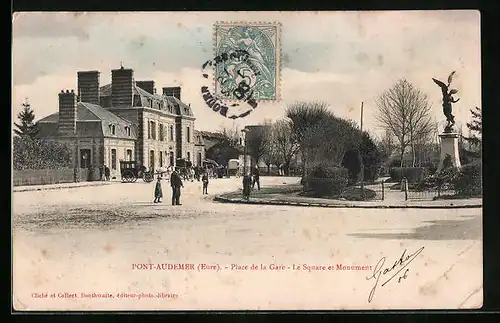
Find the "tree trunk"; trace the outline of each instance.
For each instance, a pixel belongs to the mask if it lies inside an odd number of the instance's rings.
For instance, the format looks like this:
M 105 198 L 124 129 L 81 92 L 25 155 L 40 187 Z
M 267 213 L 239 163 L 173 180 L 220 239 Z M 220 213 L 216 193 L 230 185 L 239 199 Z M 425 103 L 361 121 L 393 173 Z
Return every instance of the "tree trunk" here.
M 416 159 L 415 146 L 412 142 L 411 146 L 412 152 L 412 167 L 415 167 Z
M 404 155 L 405 147 L 401 147 L 400 150 L 401 148 L 400 153 L 400 167 L 403 167 L 404 161 Z
M 267 168 L 267 174 L 270 175 L 270 164 L 266 164 Z

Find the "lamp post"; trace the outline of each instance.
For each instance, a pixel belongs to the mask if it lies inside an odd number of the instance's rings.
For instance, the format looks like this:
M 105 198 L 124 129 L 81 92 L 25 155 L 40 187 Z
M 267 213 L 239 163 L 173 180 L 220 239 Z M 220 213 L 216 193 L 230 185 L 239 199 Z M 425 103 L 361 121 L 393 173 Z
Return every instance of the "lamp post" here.
M 360 163 L 361 173 L 361 188 L 362 194 L 363 200 L 365 196 L 364 183 L 364 165 L 363 156 L 361 151 L 363 138 L 363 102 L 361 102 L 361 109 L 360 132 L 361 134 L 359 148 Z
M 242 129 L 241 132 L 242 132 L 243 140 L 243 168 L 243 176 L 247 175 L 246 174 L 246 170 L 247 158 L 246 153 L 247 155 L 246 146 L 246 129 Z

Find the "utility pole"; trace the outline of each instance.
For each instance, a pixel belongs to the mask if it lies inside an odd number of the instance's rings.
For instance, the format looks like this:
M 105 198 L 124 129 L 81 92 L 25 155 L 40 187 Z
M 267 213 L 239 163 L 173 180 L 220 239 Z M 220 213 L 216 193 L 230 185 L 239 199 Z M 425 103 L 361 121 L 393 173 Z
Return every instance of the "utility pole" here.
M 362 193 L 363 199 L 365 195 L 364 186 L 364 166 L 363 157 L 361 152 L 361 148 L 363 137 L 363 102 L 361 102 L 361 112 L 360 129 L 361 133 L 359 147 L 358 151 L 359 150 L 361 170 L 361 187 Z

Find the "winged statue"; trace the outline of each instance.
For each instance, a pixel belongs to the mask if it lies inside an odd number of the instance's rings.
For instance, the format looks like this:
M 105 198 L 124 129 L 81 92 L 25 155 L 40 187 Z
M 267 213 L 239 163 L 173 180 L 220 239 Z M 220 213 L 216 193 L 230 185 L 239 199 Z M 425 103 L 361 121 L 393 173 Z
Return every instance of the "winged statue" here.
M 458 93 L 458 90 L 454 89 L 450 89 L 451 83 L 455 74 L 454 70 L 448 77 L 447 81 L 448 83 L 446 84 L 443 82 L 434 78 L 431 79 L 441 88 L 442 92 L 442 97 L 443 102 L 442 104 L 443 108 L 443 112 L 446 118 L 448 123 L 445 129 L 446 132 L 450 132 L 454 124 L 455 124 L 454 117 L 452 114 L 452 103 L 455 103 L 459 101 L 459 97 L 455 100 L 453 97 L 454 94 Z

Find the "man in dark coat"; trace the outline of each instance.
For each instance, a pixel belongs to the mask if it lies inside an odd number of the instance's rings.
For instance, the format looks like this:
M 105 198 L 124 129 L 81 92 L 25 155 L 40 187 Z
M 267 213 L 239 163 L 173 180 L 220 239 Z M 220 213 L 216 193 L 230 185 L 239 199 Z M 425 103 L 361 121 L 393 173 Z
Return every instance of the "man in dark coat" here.
M 202 178 L 203 188 L 203 194 L 208 194 L 208 190 L 209 178 L 208 173 L 205 171 L 203 174 Z
M 181 187 L 183 187 L 182 179 L 181 178 L 177 171 L 178 170 L 174 170 L 171 175 L 170 181 L 172 189 L 172 205 L 181 205 L 180 203 Z
M 260 172 L 258 166 L 256 165 L 254 169 L 252 171 L 253 176 L 252 187 L 253 189 L 255 186 L 256 183 L 259 191 L 260 189 Z
M 109 181 L 110 179 L 110 170 L 108 166 L 104 166 L 105 176 L 106 181 Z
M 155 187 L 155 196 L 154 203 L 161 203 L 161 200 L 163 197 L 161 183 L 161 178 L 162 177 L 158 176 L 157 181 Z

